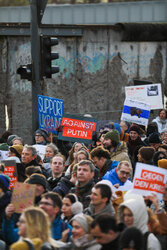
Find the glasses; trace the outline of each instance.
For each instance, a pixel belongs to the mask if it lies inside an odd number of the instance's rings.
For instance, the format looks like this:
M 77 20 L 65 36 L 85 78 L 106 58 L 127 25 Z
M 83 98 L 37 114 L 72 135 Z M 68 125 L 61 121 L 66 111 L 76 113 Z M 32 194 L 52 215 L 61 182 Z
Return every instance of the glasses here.
M 54 207 L 54 205 L 50 203 L 46 202 L 42 202 L 42 200 L 39 204 L 39 205 L 52 206 Z
M 35 135 L 35 137 L 42 137 L 42 135 Z
M 130 172 L 121 171 L 120 169 L 120 173 L 123 175 L 125 175 L 130 176 Z

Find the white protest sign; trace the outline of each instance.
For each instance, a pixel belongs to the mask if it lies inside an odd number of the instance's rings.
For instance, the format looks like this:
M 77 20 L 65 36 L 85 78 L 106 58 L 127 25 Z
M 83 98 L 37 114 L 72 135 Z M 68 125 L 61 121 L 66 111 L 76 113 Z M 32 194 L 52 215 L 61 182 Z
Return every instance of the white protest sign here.
M 6 160 L 8 157 L 9 152 L 7 151 L 0 150 L 0 161 Z
M 133 100 L 126 99 L 124 103 L 124 105 L 122 113 L 121 120 L 122 120 L 134 123 L 145 126 L 147 126 L 150 113 L 150 105 L 145 103 L 140 102 Z
M 164 108 L 163 107 L 162 96 L 161 84 L 157 83 L 158 84 L 141 85 L 137 86 L 133 86 L 125 87 L 125 94 L 127 99 L 135 100 L 138 101 L 150 104 L 150 108 L 151 110 Z
M 37 151 L 37 153 L 41 158 L 43 161 L 45 154 L 46 146 L 45 145 L 35 144 L 32 146 L 35 147 Z
M 159 167 L 156 167 L 154 166 L 141 163 L 137 163 L 136 166 L 133 182 L 133 188 L 134 192 L 140 194 L 144 196 L 150 195 L 152 193 L 156 193 L 156 194 L 161 201 L 162 197 L 162 196 L 164 192 L 165 186 L 166 181 L 167 183 L 167 170 Z

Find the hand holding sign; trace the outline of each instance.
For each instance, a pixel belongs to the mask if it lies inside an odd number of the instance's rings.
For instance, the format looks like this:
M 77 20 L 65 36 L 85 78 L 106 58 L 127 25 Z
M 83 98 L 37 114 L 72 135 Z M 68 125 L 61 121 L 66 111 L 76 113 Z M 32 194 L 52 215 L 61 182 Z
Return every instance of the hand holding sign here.
M 15 212 L 20 213 L 26 208 L 33 205 L 34 203 L 35 195 L 36 185 L 33 185 L 25 183 L 16 182 L 14 188 L 12 196 L 12 202 L 15 208 Z
M 164 192 L 165 186 L 166 181 L 167 183 L 167 170 L 163 169 L 162 168 L 149 165 L 140 163 L 137 163 L 133 181 L 133 188 L 135 192 L 144 195 L 142 196 L 147 196 L 154 192 L 154 194 L 155 192 L 160 200 L 161 200 Z

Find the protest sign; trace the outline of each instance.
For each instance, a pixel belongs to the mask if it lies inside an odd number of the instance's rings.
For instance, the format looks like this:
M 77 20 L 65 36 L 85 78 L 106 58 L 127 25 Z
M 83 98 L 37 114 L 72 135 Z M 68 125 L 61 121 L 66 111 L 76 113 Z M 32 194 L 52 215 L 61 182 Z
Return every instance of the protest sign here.
M 167 170 L 159 167 L 156 167 L 154 166 L 141 163 L 137 163 L 136 166 L 133 182 L 133 188 L 135 192 L 144 196 L 150 195 L 152 193 L 156 193 L 159 199 L 161 199 L 165 189 L 165 184 L 167 181 Z
M 150 108 L 151 110 L 164 108 L 163 107 L 162 96 L 161 84 L 157 84 L 152 84 L 135 86 L 131 86 L 125 87 L 125 94 L 127 99 L 135 100 L 141 102 L 150 104 Z
M 5 164 L 5 169 L 4 174 L 10 177 L 10 184 L 9 189 L 13 188 L 15 183 L 15 181 L 16 183 L 18 179 L 17 174 L 16 165 L 16 161 L 14 160 L 7 160 L 2 162 Z
M 59 127 L 61 123 L 63 114 L 64 112 L 64 102 L 63 100 L 45 96 L 39 95 L 38 96 L 38 110 L 39 124 L 39 128 L 47 130 L 49 132 L 56 132 L 57 127 Z
M 35 196 L 36 185 L 28 184 L 26 183 L 16 182 L 14 186 L 13 192 L 12 195 L 12 202 L 14 205 L 16 214 L 17 213 L 21 213 L 26 208 L 33 205 L 34 204 Z
M 35 147 L 37 151 L 37 153 L 41 158 L 43 160 L 45 155 L 46 145 L 34 144 L 33 147 Z
M 0 150 L 0 161 L 6 160 L 8 157 L 9 151 L 6 151 Z
M 145 103 L 143 103 L 133 100 L 126 99 L 124 103 L 124 105 L 122 113 L 121 120 L 122 120 L 134 123 L 145 126 L 147 126 L 150 113 L 150 105 Z
M 62 125 L 63 131 L 59 133 L 58 139 L 70 141 L 76 141 L 90 143 L 92 142 L 93 131 L 97 130 L 96 129 L 96 122 L 94 118 L 86 117 L 80 117 L 73 115 L 67 114 L 63 117 L 62 121 Z

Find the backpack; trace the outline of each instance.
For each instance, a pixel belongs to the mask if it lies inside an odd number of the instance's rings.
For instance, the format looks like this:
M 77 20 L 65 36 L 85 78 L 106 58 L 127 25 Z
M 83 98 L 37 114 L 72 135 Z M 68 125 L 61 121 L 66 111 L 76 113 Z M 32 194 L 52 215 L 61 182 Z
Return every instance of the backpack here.
M 44 242 L 46 243 L 43 243 L 42 247 L 41 245 L 41 250 L 54 250 L 54 248 L 49 242 Z M 25 241 L 29 247 L 29 250 L 35 250 L 33 243 L 31 241 L 24 239 L 24 243 Z

